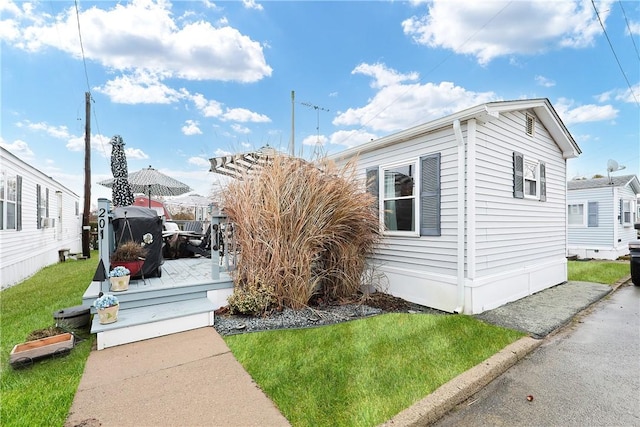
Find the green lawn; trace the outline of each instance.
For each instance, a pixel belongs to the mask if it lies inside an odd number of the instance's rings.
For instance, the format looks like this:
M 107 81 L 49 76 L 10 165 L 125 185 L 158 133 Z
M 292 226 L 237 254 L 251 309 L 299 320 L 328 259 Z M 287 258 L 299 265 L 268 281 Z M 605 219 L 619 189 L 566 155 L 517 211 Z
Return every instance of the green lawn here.
M 629 261 L 598 261 L 593 260 L 589 261 L 568 261 L 568 280 L 573 281 L 579 281 L 592 282 L 612 285 L 624 277 L 630 275 L 630 266 Z
M 233 336 L 225 338 L 235 355 L 294 425 L 375 425 L 388 419 L 453 377 L 480 362 L 519 337 L 518 333 L 482 324 L 467 316 L 389 314 L 315 329 L 292 331 L 276 331 Z M 24 341 L 32 331 L 54 326 L 53 313 L 60 309 L 81 304 L 81 298 L 93 276 L 99 255 L 94 251 L 90 260 L 82 261 L 71 260 L 48 267 L 18 285 L 0 292 L 0 426 L 63 426 L 94 341 L 94 336 L 80 342 L 67 357 L 38 361 L 30 368 L 15 371 L 9 364 L 9 353 L 14 345 Z M 591 281 L 610 284 L 629 274 L 629 262 L 569 262 L 569 280 Z
M 94 339 L 87 333 L 83 336 L 89 340 L 81 341 L 66 357 L 45 359 L 35 362 L 31 368 L 14 370 L 9 363 L 9 355 L 14 345 L 23 342 L 32 331 L 46 328 L 55 325 L 53 313 L 63 308 L 82 304 L 82 296 L 94 275 L 98 260 L 98 252 L 93 252 L 90 260 L 78 261 L 72 260 L 47 267 L 20 284 L 0 292 L 0 322 L 1 326 L 0 343 L 0 392 L 1 396 L 0 415 L 0 423 L 3 427 L 14 426 L 62 426 L 70 408 Z
M 377 316 L 322 328 L 289 331 L 283 330 L 231 336 L 224 338 L 234 355 L 294 426 L 373 426 L 382 423 L 456 376 L 481 362 L 524 334 L 482 323 L 469 316 L 395 313 Z

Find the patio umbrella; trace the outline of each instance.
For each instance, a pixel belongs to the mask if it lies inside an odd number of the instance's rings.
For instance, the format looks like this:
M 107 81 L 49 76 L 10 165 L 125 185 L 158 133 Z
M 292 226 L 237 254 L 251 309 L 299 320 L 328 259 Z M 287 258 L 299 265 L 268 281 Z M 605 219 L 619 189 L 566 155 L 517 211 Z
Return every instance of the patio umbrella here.
M 188 185 L 164 174 L 149 166 L 150 167 L 128 174 L 128 181 L 131 188 L 134 193 L 142 193 L 147 195 L 150 201 L 152 195 L 157 196 L 178 196 L 193 190 Z M 98 183 L 108 187 L 114 186 L 114 180 L 106 180 Z
M 132 191 L 128 181 L 127 163 L 124 148 L 125 143 L 120 135 L 115 135 L 110 142 L 112 146 L 111 161 L 111 168 L 114 179 L 113 177 L 111 188 L 112 188 L 112 201 L 115 206 L 129 206 L 133 204 L 134 199 Z
M 211 166 L 210 171 L 219 174 L 242 180 L 245 174 L 259 171 L 265 165 L 271 162 L 277 153 L 273 148 L 267 145 L 255 151 L 230 155 L 227 155 L 209 159 Z

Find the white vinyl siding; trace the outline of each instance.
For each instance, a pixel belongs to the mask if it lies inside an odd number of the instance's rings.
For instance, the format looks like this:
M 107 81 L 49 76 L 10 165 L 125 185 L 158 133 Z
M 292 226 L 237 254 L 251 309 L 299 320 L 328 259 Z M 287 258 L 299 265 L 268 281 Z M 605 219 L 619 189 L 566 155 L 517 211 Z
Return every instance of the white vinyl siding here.
M 568 233 L 568 240 L 569 246 L 599 248 L 610 247 L 613 245 L 614 225 L 618 225 L 614 220 L 615 212 L 617 212 L 618 206 L 614 204 L 612 190 L 611 188 L 590 188 L 592 189 L 569 190 L 567 196 L 568 204 L 571 205 L 577 201 L 581 203 L 587 200 L 592 206 L 592 215 L 597 215 L 597 226 L 591 226 L 580 228 L 570 227 Z M 597 206 L 597 213 L 593 213 L 595 203 Z
M 3 288 L 14 284 L 30 276 L 42 268 L 58 261 L 58 250 L 64 248 L 76 253 L 81 251 L 81 216 L 75 214 L 75 203 L 79 201 L 79 196 L 61 184 L 16 157 L 4 149 L 0 147 L 1 169 L 5 175 L 17 177 L 16 184 L 16 229 L 0 230 L 0 272 L 0 284 Z M 57 197 L 50 197 L 57 191 L 62 192 L 62 211 L 63 223 L 46 229 L 38 229 L 37 185 L 49 189 L 49 213 L 55 215 L 60 212 Z M 46 207 L 43 213 L 46 214 Z
M 495 274 L 512 269 L 514 265 L 533 265 L 565 257 L 566 239 L 566 214 L 565 185 L 566 165 L 559 148 L 539 121 L 535 121 L 534 144 L 526 133 L 521 131 L 525 118 L 525 111 L 502 114 L 500 119 L 487 122 L 484 126 L 478 126 L 476 148 L 476 276 Z M 545 164 L 546 185 L 546 202 L 527 198 L 514 198 L 514 152 L 521 153 L 525 159 L 531 159 Z
M 426 156 L 439 154 L 440 173 L 439 204 L 439 230 L 430 235 L 423 235 L 419 237 L 385 235 L 383 242 L 372 257 L 377 262 L 388 266 L 440 274 L 450 274 L 456 263 L 456 226 L 457 198 L 455 194 L 457 186 L 457 154 L 455 140 L 451 126 L 377 151 L 365 153 L 359 156 L 359 178 L 371 185 L 374 179 L 372 171 L 382 165 L 402 163 L 422 155 Z

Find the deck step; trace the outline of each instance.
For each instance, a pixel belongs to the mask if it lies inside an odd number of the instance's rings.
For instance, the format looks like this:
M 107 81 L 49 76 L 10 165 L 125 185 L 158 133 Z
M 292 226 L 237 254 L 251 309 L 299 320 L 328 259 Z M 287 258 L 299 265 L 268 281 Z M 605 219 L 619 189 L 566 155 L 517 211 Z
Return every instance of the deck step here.
M 91 333 L 97 333 L 97 349 L 101 350 L 106 348 L 185 331 L 213 325 L 215 305 L 208 298 L 199 298 L 183 301 L 178 301 L 150 306 L 122 309 L 118 311 L 118 321 L 110 324 L 100 324 L 97 314 L 93 317 Z

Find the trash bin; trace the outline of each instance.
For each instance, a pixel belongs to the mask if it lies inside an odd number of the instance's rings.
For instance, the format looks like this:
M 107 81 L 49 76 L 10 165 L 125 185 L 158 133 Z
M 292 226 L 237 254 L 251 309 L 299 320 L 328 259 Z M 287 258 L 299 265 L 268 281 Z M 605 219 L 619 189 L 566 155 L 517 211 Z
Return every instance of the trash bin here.
M 633 285 L 640 286 L 640 240 L 629 242 L 630 260 L 630 268 Z

